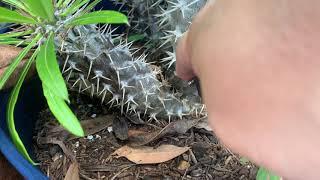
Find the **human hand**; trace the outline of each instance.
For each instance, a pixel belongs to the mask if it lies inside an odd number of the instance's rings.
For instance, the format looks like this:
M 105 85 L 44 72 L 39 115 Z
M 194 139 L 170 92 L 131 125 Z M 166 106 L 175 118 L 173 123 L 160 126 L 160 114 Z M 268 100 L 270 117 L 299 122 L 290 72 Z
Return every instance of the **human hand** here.
M 201 81 L 203 97 L 209 113 L 209 121 L 215 132 L 225 145 L 244 156 L 286 178 L 293 179 L 319 179 L 318 170 L 320 166 L 320 80 L 320 63 L 318 56 L 320 45 L 320 24 L 318 20 L 320 14 L 316 7 L 320 5 L 319 1 L 311 1 L 284 0 L 280 1 L 270 0 L 263 0 L 259 1 L 247 0 L 242 1 L 232 0 L 227 1 L 217 0 L 216 5 L 210 2 L 199 14 L 194 20 L 188 33 L 181 39 L 177 49 L 177 62 L 176 69 L 178 76 L 187 80 L 197 75 Z

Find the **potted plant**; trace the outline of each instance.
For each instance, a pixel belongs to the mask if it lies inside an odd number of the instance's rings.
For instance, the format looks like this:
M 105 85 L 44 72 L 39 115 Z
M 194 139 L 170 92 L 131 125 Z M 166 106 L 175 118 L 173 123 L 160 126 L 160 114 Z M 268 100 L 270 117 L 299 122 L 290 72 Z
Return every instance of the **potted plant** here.
M 21 24 L 16 31 L 0 35 L 0 44 L 10 44 L 23 47 L 23 49 L 0 78 L 0 89 L 2 89 L 12 73 L 24 57 L 29 53 L 30 57 L 22 70 L 15 87 L 11 90 L 1 90 L 1 118 L 0 141 L 2 137 L 4 143 L 0 145 L 0 149 L 23 176 L 29 179 L 43 179 L 47 178 L 31 164 L 36 164 L 30 154 L 31 133 L 36 113 L 41 109 L 42 105 L 47 103 L 52 113 L 64 128 L 76 136 L 83 136 L 84 132 L 77 118 L 68 107 L 69 100 L 68 89 L 96 97 L 104 105 L 116 108 L 122 114 L 136 118 L 136 123 L 152 123 L 157 125 L 177 119 L 206 116 L 205 108 L 198 93 L 194 82 L 185 82 L 176 77 L 174 72 L 175 60 L 175 47 L 177 40 L 187 29 L 195 13 L 205 4 L 206 0 L 164 1 L 159 0 L 141 1 L 113 1 L 121 10 L 125 9 L 128 17 L 117 11 L 90 11 L 102 0 L 24 0 L 2 0 L 12 6 L 14 10 L 0 7 L 0 22 Z M 114 35 L 115 28 L 111 26 L 94 26 L 99 23 L 115 24 L 129 24 L 130 23 L 129 32 L 125 31 L 122 35 Z M 29 69 L 34 63 L 40 80 L 22 85 Z M 138 41 L 143 44 L 142 47 L 135 48 L 132 41 Z M 11 136 L 15 149 L 6 134 Z M 33 106 L 27 107 L 30 102 Z M 7 123 L 3 123 L 5 118 Z

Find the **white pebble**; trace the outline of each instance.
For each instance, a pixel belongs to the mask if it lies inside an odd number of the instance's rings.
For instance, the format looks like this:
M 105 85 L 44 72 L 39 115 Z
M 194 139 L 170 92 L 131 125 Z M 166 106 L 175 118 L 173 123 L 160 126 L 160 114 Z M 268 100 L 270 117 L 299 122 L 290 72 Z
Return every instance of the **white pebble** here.
M 92 135 L 88 135 L 87 138 L 89 140 L 93 140 L 94 137 Z
M 107 129 L 110 134 L 113 130 L 112 126 L 111 126 L 107 128 Z
M 79 147 L 79 141 L 75 142 L 75 146 L 74 144 L 75 148 L 77 148 Z

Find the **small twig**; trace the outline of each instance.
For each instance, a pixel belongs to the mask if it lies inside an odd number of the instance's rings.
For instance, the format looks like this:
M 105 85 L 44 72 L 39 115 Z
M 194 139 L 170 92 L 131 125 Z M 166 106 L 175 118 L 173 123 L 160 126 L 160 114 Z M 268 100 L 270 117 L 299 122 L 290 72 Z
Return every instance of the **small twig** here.
M 190 148 L 189 150 L 190 156 L 193 163 L 195 164 L 199 163 L 198 162 L 192 150 Z
M 81 177 L 87 180 L 95 180 L 81 173 L 79 173 Z
M 114 175 L 110 180 L 115 180 L 115 178 L 121 174 L 121 173 L 130 168 L 134 166 L 135 165 L 131 165 L 129 166 L 124 168 Z

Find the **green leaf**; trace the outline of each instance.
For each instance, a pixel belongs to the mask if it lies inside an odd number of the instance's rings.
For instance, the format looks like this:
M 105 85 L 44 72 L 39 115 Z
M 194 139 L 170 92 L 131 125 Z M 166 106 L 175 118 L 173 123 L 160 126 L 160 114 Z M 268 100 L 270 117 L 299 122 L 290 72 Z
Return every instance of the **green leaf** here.
M 34 14 L 44 19 L 46 19 L 50 21 L 50 22 L 54 20 L 54 10 L 52 0 L 24 0 L 25 5 L 29 8 L 27 9 L 33 13 L 31 14 Z
M 2 39 L 16 37 L 27 35 L 31 34 L 31 33 L 35 31 L 31 30 L 27 30 L 25 31 L 16 32 L 12 32 L 1 34 L 0 35 L 0 39 Z
M 57 4 L 56 2 L 56 7 L 60 8 L 61 7 L 63 2 L 65 1 L 63 0 L 58 0 Z
M 73 134 L 77 136 L 82 137 L 84 136 L 84 132 L 79 121 L 70 109 L 64 100 L 54 95 L 53 90 L 44 84 L 43 85 L 43 91 L 47 101 L 49 107 L 51 111 L 56 118 L 63 127 Z
M 43 84 L 44 84 L 49 88 L 50 88 L 55 95 L 69 102 L 68 93 L 67 88 L 61 73 L 59 67 L 56 57 L 54 44 L 53 33 L 51 33 L 48 38 L 43 45 L 41 45 L 39 54 L 38 54 L 36 62 L 36 68 L 39 76 Z
M 64 11 L 61 15 L 63 16 L 67 16 L 72 14 L 76 12 L 78 10 L 84 5 L 90 1 L 91 0 L 75 0 L 71 5 L 71 6 Z
M 85 14 L 91 11 L 92 9 L 93 11 L 93 9 L 96 5 L 102 1 L 103 0 L 95 0 L 87 6 L 81 13 L 80 11 L 80 15 L 81 15 Z
M 62 3 L 62 7 L 67 7 L 71 1 L 72 0 L 64 0 L 63 5 Z
M 280 177 L 275 175 L 266 169 L 262 167 L 260 167 L 256 176 L 256 180 L 280 180 Z
M 21 45 L 30 44 L 26 41 L 21 39 L 13 38 L 2 38 L 4 39 L 0 39 L 0 44 L 11 45 L 17 45 L 19 44 Z
M 69 24 L 70 25 L 80 25 L 95 24 L 99 23 L 116 24 L 128 24 L 128 20 L 126 16 L 123 14 L 119 12 L 115 11 L 106 10 L 104 11 L 99 11 L 88 13 L 73 19 Z
M 14 71 L 19 64 L 20 62 L 26 55 L 36 44 L 41 37 L 41 36 L 39 33 L 30 43 L 27 47 L 25 47 L 13 61 L 0 78 L 0 90 L 2 89 L 6 82 Z
M 18 13 L 19 12 L 12 11 L 8 9 L 1 7 L 0 8 L 0 22 L 7 23 L 23 23 L 36 24 L 37 22 L 31 18 L 24 16 Z
M 36 165 L 36 163 L 32 160 L 27 151 L 20 138 L 18 133 L 15 128 L 14 117 L 14 111 L 15 107 L 19 94 L 22 85 L 27 73 L 35 59 L 36 54 L 37 56 L 37 50 L 32 56 L 26 63 L 16 84 L 12 91 L 8 101 L 7 108 L 7 122 L 9 133 L 14 144 L 17 148 L 20 153 L 30 162 L 34 165 Z
M 19 9 L 21 9 L 25 11 L 26 11 L 25 7 L 21 1 L 19 0 L 1 0 L 6 3 L 7 3 L 7 4 L 15 7 Z
M 145 35 L 141 34 L 136 34 L 134 35 L 130 35 L 128 38 L 128 42 L 132 42 L 141 40 L 145 38 Z

